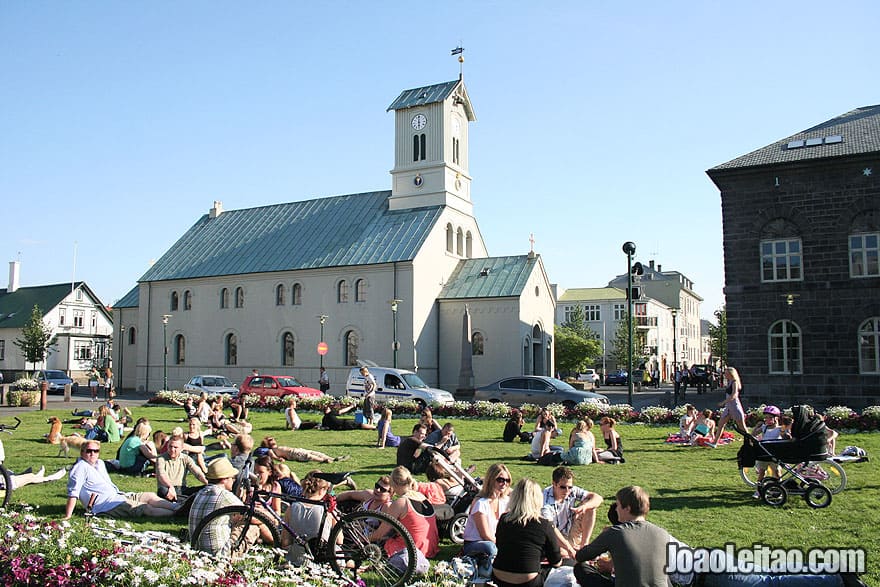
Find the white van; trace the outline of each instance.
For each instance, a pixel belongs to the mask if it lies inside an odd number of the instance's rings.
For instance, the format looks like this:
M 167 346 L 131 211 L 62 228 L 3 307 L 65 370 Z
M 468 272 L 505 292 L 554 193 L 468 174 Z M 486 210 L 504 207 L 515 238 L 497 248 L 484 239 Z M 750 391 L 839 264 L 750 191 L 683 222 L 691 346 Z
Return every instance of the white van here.
M 454 403 L 454 397 L 447 391 L 431 388 L 414 372 L 405 370 L 389 368 L 368 366 L 370 373 L 375 377 L 377 384 L 376 399 L 378 403 L 388 399 L 414 400 L 423 406 L 428 406 L 434 403 L 445 405 Z M 360 372 L 360 368 L 356 367 L 350 370 L 346 385 L 346 394 L 355 397 L 361 397 L 364 392 L 364 378 Z

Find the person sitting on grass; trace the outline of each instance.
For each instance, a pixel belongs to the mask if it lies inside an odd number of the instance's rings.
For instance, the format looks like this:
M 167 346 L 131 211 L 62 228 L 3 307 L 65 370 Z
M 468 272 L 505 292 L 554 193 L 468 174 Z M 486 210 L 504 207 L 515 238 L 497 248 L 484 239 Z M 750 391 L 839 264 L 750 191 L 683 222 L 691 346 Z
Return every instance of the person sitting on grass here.
M 172 436 L 167 445 L 166 451 L 159 455 L 156 465 L 157 495 L 173 502 L 180 500 L 197 492 L 201 487 L 185 487 L 185 478 L 188 470 L 201 484 L 206 484 L 207 480 L 202 470 L 192 458 L 182 452 L 184 443 L 182 436 Z
M 333 457 L 321 452 L 309 449 L 294 447 L 283 446 L 279 445 L 274 437 L 270 436 L 266 436 L 261 442 L 261 446 L 255 451 L 255 456 L 261 456 L 266 455 L 275 460 L 290 460 L 300 462 L 305 462 L 314 461 L 322 463 L 328 463 L 348 460 L 351 455 L 344 455 L 337 457 Z
M 399 446 L 401 440 L 400 436 L 393 434 L 391 428 L 391 424 L 393 415 L 391 409 L 386 406 L 381 412 L 381 418 L 377 426 L 378 433 L 377 444 L 377 448 L 394 447 Z
M 384 475 L 378 478 L 372 490 L 367 489 L 344 491 L 340 493 L 336 496 L 338 502 L 342 504 L 348 502 L 357 502 L 361 509 L 385 512 L 392 501 L 393 493 L 393 489 L 390 476 Z
M 178 506 L 152 492 L 124 493 L 111 481 L 104 462 L 100 458 L 100 443 L 91 439 L 83 443 L 80 450 L 80 457 L 71 469 L 67 489 L 67 498 L 64 520 L 71 519 L 78 498 L 91 513 L 114 518 L 167 517 L 174 515 Z
M 158 456 L 155 445 L 151 439 L 152 429 L 149 422 L 146 418 L 142 418 L 135 426 L 133 432 L 122 443 L 119 450 L 118 472 L 125 474 L 136 475 L 142 475 L 149 465 L 155 465 Z
M 503 442 L 512 442 L 515 438 L 519 438 L 520 442 L 531 442 L 532 438 L 532 433 L 521 431 L 525 423 L 522 412 L 515 408 L 511 410 L 510 416 L 505 426 L 503 433 Z
M 354 404 L 343 407 L 338 402 L 331 405 L 325 406 L 321 425 L 321 429 L 326 430 L 342 431 L 359 429 L 372 430 L 376 429 L 375 424 L 364 422 L 360 423 L 354 420 L 344 420 L 338 417 L 352 410 L 356 407 Z
M 443 425 L 441 429 L 428 434 L 424 440 L 425 444 L 431 445 L 445 452 L 446 458 L 454 463 L 461 463 L 461 445 L 459 440 L 455 433 L 453 424 L 448 422 Z
M 612 418 L 605 416 L 600 421 L 600 428 L 602 431 L 604 441 L 606 445 L 606 449 L 601 451 L 597 449 L 596 456 L 596 462 L 613 463 L 620 463 L 624 462 L 623 455 L 622 441 L 619 434 L 615 428 L 616 421 Z

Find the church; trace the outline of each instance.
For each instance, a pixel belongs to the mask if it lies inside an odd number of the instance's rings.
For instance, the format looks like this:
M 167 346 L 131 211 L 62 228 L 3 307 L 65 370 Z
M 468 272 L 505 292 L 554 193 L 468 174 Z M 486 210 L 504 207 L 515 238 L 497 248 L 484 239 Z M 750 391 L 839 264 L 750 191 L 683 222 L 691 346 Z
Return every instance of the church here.
M 343 393 L 348 371 L 361 361 L 416 371 L 428 384 L 455 392 L 519 374 L 552 375 L 554 360 L 553 330 L 555 303 L 541 257 L 532 250 L 525 254 L 491 258 L 473 213 L 468 138 L 475 114 L 462 77 L 456 80 L 403 91 L 387 109 L 394 113 L 395 132 L 391 190 L 334 196 L 228 211 L 217 201 L 139 280 L 114 307 L 114 367 L 121 386 L 140 390 L 179 389 L 195 374 L 223 374 L 238 383 L 255 368 L 264 373 L 293 375 L 308 386 L 317 387 L 320 366 L 327 368 L 333 394 Z

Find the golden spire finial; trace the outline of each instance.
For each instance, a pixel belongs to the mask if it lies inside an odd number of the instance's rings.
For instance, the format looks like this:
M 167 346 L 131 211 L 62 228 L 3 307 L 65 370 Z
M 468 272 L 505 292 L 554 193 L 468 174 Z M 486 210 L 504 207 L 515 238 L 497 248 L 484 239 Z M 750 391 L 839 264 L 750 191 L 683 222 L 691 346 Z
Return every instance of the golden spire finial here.
M 452 56 L 458 55 L 458 61 L 460 65 L 460 79 L 464 78 L 463 77 L 463 67 L 464 59 L 463 54 L 464 48 L 459 45 L 454 49 L 450 51 Z

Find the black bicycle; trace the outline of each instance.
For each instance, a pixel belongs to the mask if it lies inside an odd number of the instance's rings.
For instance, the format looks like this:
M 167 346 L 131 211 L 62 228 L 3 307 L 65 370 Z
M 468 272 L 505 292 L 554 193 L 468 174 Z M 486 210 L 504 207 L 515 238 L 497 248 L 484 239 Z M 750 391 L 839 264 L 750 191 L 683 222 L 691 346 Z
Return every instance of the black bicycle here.
M 12 474 L 4 467 L 5 455 L 2 439 L 0 439 L 0 507 L 6 507 L 10 500 L 13 490 Z M 13 426 L 0 423 L 0 432 L 6 432 L 12 435 L 12 431 L 18 428 L 21 423 L 20 418 L 14 417 L 16 424 Z
M 361 580 L 366 586 L 387 587 L 402 587 L 412 580 L 417 560 L 414 542 L 406 528 L 397 520 L 381 512 L 360 509 L 346 514 L 336 508 L 334 499 L 317 501 L 259 490 L 249 490 L 245 504 L 221 508 L 211 513 L 199 522 L 190 539 L 193 549 L 202 549 L 204 533 L 229 537 L 217 555 L 239 559 L 251 548 L 259 543 L 278 549 L 282 543 L 281 532 L 287 532 L 303 559 L 330 565 L 338 575 L 352 585 L 358 585 Z M 324 510 L 318 528 L 324 528 L 329 516 L 334 522 L 327 540 L 301 534 L 272 509 L 268 501 L 277 497 L 290 504 L 296 502 L 318 506 Z M 351 473 L 318 473 L 318 477 L 335 485 L 344 481 Z M 281 555 L 277 553 L 276 563 L 281 563 Z

